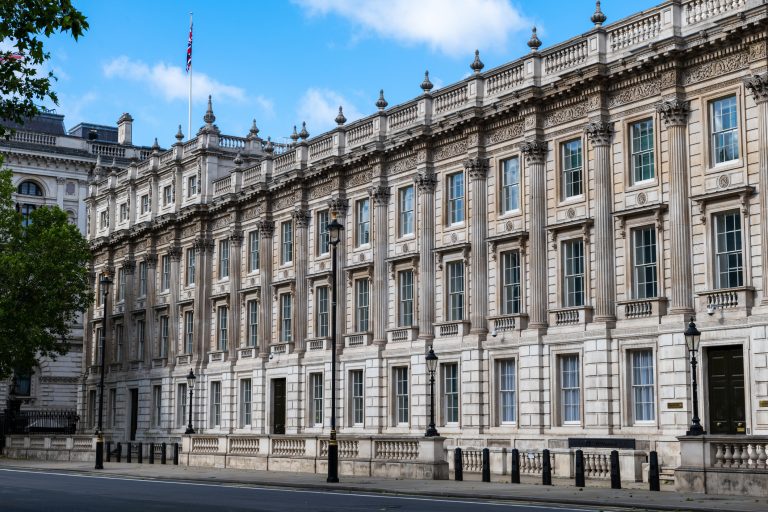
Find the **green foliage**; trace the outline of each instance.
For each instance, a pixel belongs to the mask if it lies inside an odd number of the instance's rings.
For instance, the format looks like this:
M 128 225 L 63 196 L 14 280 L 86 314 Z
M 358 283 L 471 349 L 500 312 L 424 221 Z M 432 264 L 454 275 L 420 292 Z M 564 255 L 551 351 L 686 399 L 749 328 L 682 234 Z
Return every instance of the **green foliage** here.
M 90 259 L 88 243 L 76 227 L 68 222 L 66 213 L 56 206 L 38 208 L 31 214 L 31 223 L 24 228 L 20 214 L 16 212 L 11 196 L 13 190 L 10 170 L 0 171 L 0 379 L 9 376 L 14 369 L 24 371 L 32 368 L 40 356 L 54 357 L 67 353 L 69 348 L 66 339 L 79 312 L 85 311 L 92 301 L 88 264 Z
M 44 39 L 58 32 L 69 33 L 76 41 L 89 27 L 85 16 L 73 6 L 71 0 L 0 0 L 0 41 L 15 46 L 14 51 L 0 51 L 0 121 L 23 122 L 24 118 L 32 117 L 39 112 L 36 103 L 49 98 L 58 105 L 58 99 L 51 86 L 51 82 L 56 79 L 52 72 L 44 73 L 40 68 L 50 57 L 44 46 Z M 0 137 L 7 131 L 0 123 Z M 21 59 L 12 58 L 12 54 L 21 54 Z

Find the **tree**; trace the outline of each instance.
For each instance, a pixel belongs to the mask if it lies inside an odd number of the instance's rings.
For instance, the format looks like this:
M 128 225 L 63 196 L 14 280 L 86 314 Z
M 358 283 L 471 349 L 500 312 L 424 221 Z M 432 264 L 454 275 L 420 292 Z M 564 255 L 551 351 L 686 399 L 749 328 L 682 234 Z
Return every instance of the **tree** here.
M 52 88 L 52 83 L 56 78 L 52 72 L 42 72 L 41 67 L 49 58 L 50 54 L 44 50 L 44 39 L 58 32 L 69 33 L 76 41 L 89 27 L 85 16 L 73 6 L 71 0 L 1 0 L 0 5 L 0 42 L 12 45 L 13 50 L 0 50 L 0 136 L 4 136 L 8 129 L 2 125 L 9 121 L 13 123 L 22 124 L 25 118 L 31 118 L 39 112 L 37 103 L 49 99 L 58 105 L 58 98 Z
M 12 196 L 11 170 L 0 171 L 0 380 L 9 376 L 15 371 L 30 371 L 37 363 L 38 357 L 55 357 L 68 351 L 67 337 L 78 313 L 86 310 L 93 300 L 88 267 L 90 256 L 88 243 L 75 225 L 69 223 L 65 212 L 56 206 L 39 208 L 32 212 L 29 225 L 23 226 L 21 216 L 15 209 Z

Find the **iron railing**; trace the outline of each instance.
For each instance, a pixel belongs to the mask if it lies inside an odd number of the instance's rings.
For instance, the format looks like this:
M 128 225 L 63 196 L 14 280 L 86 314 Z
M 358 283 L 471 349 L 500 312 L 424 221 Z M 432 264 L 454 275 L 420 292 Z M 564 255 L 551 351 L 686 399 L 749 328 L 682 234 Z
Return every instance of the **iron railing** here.
M 24 410 L 16 412 L 5 411 L 6 434 L 74 434 L 77 429 L 77 425 L 79 417 L 74 410 Z

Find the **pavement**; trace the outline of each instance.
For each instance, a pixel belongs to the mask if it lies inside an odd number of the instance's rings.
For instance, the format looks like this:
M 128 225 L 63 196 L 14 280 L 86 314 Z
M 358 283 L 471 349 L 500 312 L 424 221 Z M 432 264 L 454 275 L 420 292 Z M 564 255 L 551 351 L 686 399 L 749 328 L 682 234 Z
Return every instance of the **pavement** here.
M 575 488 L 571 480 L 553 480 L 553 486 L 543 486 L 532 483 L 514 484 L 499 482 L 484 483 L 476 480 L 458 482 L 451 480 L 434 481 L 422 480 L 402 480 L 340 475 L 340 484 L 325 483 L 325 475 L 319 474 L 192 467 L 154 464 L 105 463 L 104 470 L 94 471 L 92 462 L 35 461 L 0 458 L 0 469 L 17 469 L 41 472 L 201 483 L 351 492 L 450 499 L 477 499 L 510 502 L 553 504 L 579 506 L 597 510 L 621 508 L 647 510 L 721 512 L 768 512 L 768 499 L 745 496 L 690 494 L 675 492 L 671 485 L 662 486 L 662 492 L 651 492 L 634 484 L 629 488 L 618 490 L 602 487 Z

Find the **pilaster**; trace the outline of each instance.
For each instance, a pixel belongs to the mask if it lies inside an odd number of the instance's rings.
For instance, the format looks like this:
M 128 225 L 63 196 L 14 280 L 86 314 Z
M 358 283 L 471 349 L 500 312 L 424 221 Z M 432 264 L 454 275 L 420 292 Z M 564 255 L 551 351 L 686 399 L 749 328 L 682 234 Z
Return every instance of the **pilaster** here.
M 259 235 L 260 274 L 261 306 L 259 313 L 259 355 L 263 360 L 267 357 L 272 337 L 272 306 L 269 299 L 272 295 L 271 287 L 272 279 L 273 255 L 273 239 L 275 227 L 275 223 L 271 220 L 262 220 L 258 223 Z
M 760 215 L 761 221 L 762 255 L 768 255 L 768 192 L 768 144 L 768 72 L 758 75 L 753 75 L 744 79 L 744 85 L 751 94 L 757 106 L 758 114 L 758 165 L 759 187 L 761 199 L 760 205 L 761 209 Z M 766 268 L 765 258 L 763 258 L 762 281 L 762 304 L 768 304 L 768 268 Z
M 387 293 L 388 288 L 386 259 L 388 242 L 388 225 L 387 212 L 390 196 L 390 188 L 381 184 L 373 187 L 369 190 L 374 205 L 373 216 L 374 269 L 372 302 L 373 320 L 373 342 L 377 345 L 384 345 L 387 339 L 386 332 L 388 324 L 388 316 Z
M 229 290 L 230 294 L 229 302 L 230 306 L 229 324 L 228 328 L 231 333 L 228 348 L 229 360 L 234 360 L 241 343 L 240 328 L 242 322 L 241 295 L 240 291 L 241 287 L 241 268 L 243 237 L 242 230 L 238 229 L 234 229 L 229 233 L 230 245 L 230 267 L 229 278 L 230 286 Z
M 346 331 L 346 323 L 345 319 L 346 305 L 346 285 L 342 268 L 346 264 L 347 258 L 346 230 L 350 227 L 345 221 L 349 206 L 349 201 L 343 196 L 335 195 L 328 201 L 329 213 L 336 216 L 339 223 L 345 227 L 341 234 L 341 239 L 336 248 L 337 253 L 336 255 L 339 269 L 336 276 L 336 288 L 338 296 L 330 299 L 336 301 L 338 313 L 337 318 L 331 320 L 336 322 L 336 331 L 338 339 L 342 341 Z M 337 343 L 337 352 L 341 352 L 344 342 Z
M 306 351 L 307 322 L 302 319 L 308 318 L 307 309 L 308 298 L 306 281 L 308 262 L 308 229 L 310 218 L 309 211 L 298 206 L 293 212 L 295 231 L 294 258 L 295 285 L 294 306 L 295 310 L 294 317 L 294 345 L 296 352 L 301 353 Z
M 470 287 L 470 309 L 471 333 L 483 335 L 487 333 L 488 297 L 488 268 L 487 245 L 486 241 L 488 228 L 487 201 L 488 200 L 487 181 L 489 166 L 487 158 L 477 156 L 466 159 L 464 163 L 465 172 L 469 176 L 471 205 L 469 230 L 472 261 Z
M 430 341 L 434 338 L 433 326 L 435 319 L 435 303 L 434 299 L 435 277 L 435 261 L 433 256 L 435 231 L 435 217 L 434 194 L 437 182 L 437 178 L 432 170 L 431 165 L 424 165 L 413 179 L 420 195 L 417 200 L 418 206 L 418 220 L 417 224 L 419 251 L 422 256 L 419 259 L 418 299 L 417 303 L 418 311 L 419 339 Z
M 534 139 L 521 144 L 521 150 L 524 154 L 530 182 L 531 193 L 530 202 L 530 279 L 529 328 L 546 328 L 548 324 L 547 314 L 548 308 L 547 277 L 547 237 L 546 226 L 547 222 L 546 173 L 545 167 L 547 148 L 546 142 Z

